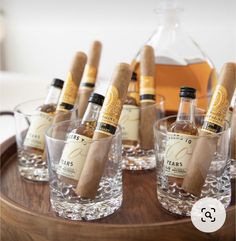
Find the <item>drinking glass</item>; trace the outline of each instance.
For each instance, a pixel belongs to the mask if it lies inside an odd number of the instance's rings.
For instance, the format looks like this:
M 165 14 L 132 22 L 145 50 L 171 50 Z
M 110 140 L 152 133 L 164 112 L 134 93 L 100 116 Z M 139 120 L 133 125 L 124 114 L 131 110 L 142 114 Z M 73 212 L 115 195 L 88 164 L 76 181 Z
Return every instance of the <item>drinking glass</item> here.
M 125 122 L 129 115 L 124 116 L 124 118 L 121 117 L 119 123 L 122 129 L 122 135 L 123 139 L 122 143 L 123 169 L 130 170 L 146 170 L 155 168 L 156 164 L 155 159 L 154 149 L 153 147 L 149 149 L 145 149 L 141 146 L 140 139 L 140 133 L 141 129 L 150 129 L 152 133 L 147 138 L 152 139 L 154 144 L 153 131 L 153 124 L 159 119 L 163 118 L 165 115 L 165 109 L 164 105 L 165 101 L 163 96 L 159 95 L 156 95 L 156 103 L 151 105 L 143 106 L 139 106 L 135 107 L 138 111 L 136 119 L 139 121 L 135 123 L 129 125 L 127 129 L 133 133 L 136 131 L 137 133 L 135 138 L 132 138 L 138 140 L 134 142 L 127 145 L 124 139 L 127 130 L 123 127 L 126 125 Z M 147 113 L 154 113 L 154 118 L 152 117 L 145 122 L 145 126 L 141 127 L 140 122 L 140 112 Z M 127 105 L 122 108 L 127 112 L 131 112 L 134 107 Z
M 75 191 L 79 179 L 72 182 L 65 182 L 58 173 L 59 162 L 62 156 L 62 153 L 66 142 L 67 136 L 71 131 L 82 126 L 80 119 L 73 121 L 64 121 L 51 126 L 46 133 L 46 141 L 49 170 L 50 201 L 53 210 L 61 217 L 72 220 L 92 220 L 102 218 L 114 213 L 121 206 L 123 197 L 122 186 L 122 156 L 121 133 L 120 127 L 117 128 L 115 135 L 91 142 L 90 146 L 95 142 L 101 146 L 107 147 L 109 144 L 109 151 L 103 174 L 100 181 L 96 196 L 94 199 L 79 197 Z M 105 148 L 100 150 L 103 153 Z
M 38 122 L 41 112 L 37 109 L 44 104 L 44 99 L 37 99 L 24 102 L 18 105 L 14 109 L 14 115 L 16 134 L 16 140 L 18 152 L 18 166 L 20 175 L 26 179 L 33 181 L 48 181 L 48 172 L 45 149 L 45 134 L 50 125 L 53 123 L 54 114 L 46 115 L 43 122 Z M 32 142 L 30 146 L 26 140 L 27 134 L 29 129 L 33 124 L 33 128 L 38 129 L 38 135 L 34 137 L 34 143 Z M 71 111 L 66 114 L 62 113 L 57 115 L 58 119 L 62 120 L 78 118 L 76 111 Z
M 221 132 L 216 134 L 205 136 L 195 136 L 196 144 L 202 138 L 207 138 L 207 142 L 205 151 L 211 147 L 212 143 L 214 143 L 214 150 L 217 150 L 212 155 L 210 166 L 208 170 L 204 185 L 201 190 L 201 195 L 198 197 L 183 190 L 182 185 L 174 181 L 175 179 L 169 177 L 165 168 L 165 164 L 168 128 L 171 124 L 176 121 L 176 116 L 170 116 L 157 121 L 154 126 L 155 146 L 155 154 L 157 166 L 157 197 L 162 207 L 172 213 L 186 216 L 190 216 L 191 209 L 193 205 L 199 198 L 210 197 L 218 199 L 226 208 L 230 204 L 231 198 L 230 166 L 230 161 L 228 157 L 229 151 L 229 142 L 230 130 L 228 126 Z M 199 128 L 203 125 L 204 115 L 196 117 L 196 124 Z M 193 176 L 192 178 L 198 178 Z

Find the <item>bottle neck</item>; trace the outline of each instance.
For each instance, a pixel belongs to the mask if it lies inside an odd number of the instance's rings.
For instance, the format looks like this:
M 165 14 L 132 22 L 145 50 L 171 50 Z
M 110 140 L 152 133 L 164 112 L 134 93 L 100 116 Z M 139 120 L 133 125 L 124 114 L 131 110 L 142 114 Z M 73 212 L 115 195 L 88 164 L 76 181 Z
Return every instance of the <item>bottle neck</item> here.
M 131 92 L 138 92 L 137 83 L 137 81 L 132 81 L 129 83 L 128 92 L 128 93 Z
M 90 102 L 89 103 L 86 110 L 82 120 L 82 124 L 83 124 L 88 121 L 97 121 L 98 119 L 101 108 L 101 106 Z
M 160 26 L 165 27 L 176 28 L 180 27 L 180 15 L 181 9 L 175 8 L 177 9 L 163 9 L 157 10 L 158 18 L 159 27 Z
M 181 97 L 180 102 L 180 103 L 177 116 L 177 122 L 180 121 L 186 121 L 192 123 L 194 123 L 194 115 L 195 103 L 195 99 L 183 97 Z
M 49 90 L 48 94 L 45 100 L 44 104 L 57 104 L 58 101 L 61 93 L 61 89 L 54 86 L 51 86 Z

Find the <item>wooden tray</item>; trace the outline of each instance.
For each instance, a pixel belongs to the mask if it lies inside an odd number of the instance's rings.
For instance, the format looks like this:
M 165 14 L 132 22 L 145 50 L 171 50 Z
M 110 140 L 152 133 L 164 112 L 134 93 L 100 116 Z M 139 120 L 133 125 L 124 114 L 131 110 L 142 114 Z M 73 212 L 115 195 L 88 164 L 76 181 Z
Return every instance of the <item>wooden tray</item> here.
M 128 241 L 132 240 L 179 241 L 199 241 L 212 240 L 233 241 L 235 236 L 235 183 L 233 183 L 233 198 L 230 206 L 227 210 L 227 216 L 225 224 L 219 231 L 209 234 L 203 233 L 197 230 L 192 224 L 190 219 L 172 215 L 162 210 L 156 196 L 156 182 L 155 171 L 137 172 L 133 172 L 125 171 L 123 175 L 124 189 L 124 199 L 122 207 L 114 214 L 98 221 L 89 222 L 69 221 L 56 217 L 55 213 L 51 210 L 49 200 L 49 186 L 45 183 L 34 183 L 23 180 L 18 173 L 17 165 L 16 146 L 14 142 L 14 137 L 1 144 L 1 203 L 2 241 L 59 241 L 71 241 L 90 240 L 95 241 L 99 240 L 106 241 L 121 240 Z

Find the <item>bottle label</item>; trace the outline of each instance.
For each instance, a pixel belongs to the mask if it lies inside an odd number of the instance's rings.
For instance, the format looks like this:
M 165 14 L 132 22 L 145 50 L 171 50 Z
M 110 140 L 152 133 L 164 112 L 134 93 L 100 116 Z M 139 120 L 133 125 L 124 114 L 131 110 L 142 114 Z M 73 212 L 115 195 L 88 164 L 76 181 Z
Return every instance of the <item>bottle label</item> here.
M 227 111 L 228 111 L 229 102 L 228 100 L 227 91 L 224 86 L 220 85 L 217 85 L 213 95 L 211 101 L 208 111 L 205 117 L 204 123 L 202 129 L 203 130 L 207 132 L 214 133 L 220 132 L 224 126 Z
M 45 134 L 47 130 L 52 123 L 53 119 L 53 116 L 50 114 L 43 112 L 38 112 L 32 117 L 32 121 L 29 128 L 24 142 L 24 146 L 27 146 L 35 148 L 42 150 L 44 150 L 45 142 Z
M 88 137 L 74 133 L 70 133 L 68 136 L 59 164 L 57 171 L 58 174 L 75 180 L 79 180 L 80 175 L 84 165 L 89 148 L 90 145 L 92 141 L 92 139 Z
M 103 133 L 107 135 L 111 135 L 115 134 L 116 129 L 119 119 L 122 108 L 121 101 L 119 98 L 119 93 L 116 87 L 112 85 L 109 88 L 100 113 L 97 126 L 95 131 L 98 132 Z
M 59 103 L 57 110 L 59 110 L 63 111 L 66 109 L 72 109 L 74 105 L 77 95 L 78 87 L 74 81 L 73 82 L 73 78 L 71 72 L 69 72 L 60 96 Z
M 155 80 L 153 76 L 140 76 L 140 100 L 142 103 L 145 102 L 150 102 L 154 103 L 155 101 Z
M 182 178 L 186 175 L 188 165 L 192 156 L 193 151 L 196 144 L 197 138 L 196 136 L 182 134 L 178 133 L 174 133 L 168 132 L 167 135 L 167 140 L 165 153 L 164 160 L 164 171 L 167 176 Z
M 122 140 L 127 140 L 138 141 L 139 135 L 139 125 L 140 111 L 138 107 L 133 105 L 124 105 L 121 114 L 119 122 L 120 126 L 121 124 L 122 132 Z
M 97 69 L 94 67 L 87 65 L 86 65 L 81 83 L 80 90 L 88 89 L 92 89 L 94 88 L 97 74 Z

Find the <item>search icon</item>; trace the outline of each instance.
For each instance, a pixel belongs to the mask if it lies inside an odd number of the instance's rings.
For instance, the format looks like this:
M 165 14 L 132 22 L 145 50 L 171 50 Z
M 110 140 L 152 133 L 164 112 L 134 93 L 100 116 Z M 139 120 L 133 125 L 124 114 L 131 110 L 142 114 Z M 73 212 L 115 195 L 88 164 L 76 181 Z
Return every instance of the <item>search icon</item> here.
M 200 199 L 193 205 L 191 212 L 191 219 L 194 226 L 199 230 L 206 233 L 211 233 L 216 231 L 220 229 L 223 225 L 226 219 L 226 211 L 224 205 L 218 200 L 214 198 L 211 198 L 208 197 Z
M 208 211 L 206 212 L 205 213 L 205 217 L 208 218 L 212 219 L 211 213 Z

